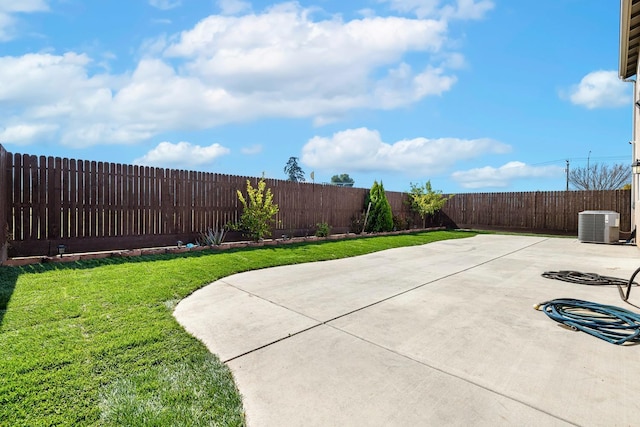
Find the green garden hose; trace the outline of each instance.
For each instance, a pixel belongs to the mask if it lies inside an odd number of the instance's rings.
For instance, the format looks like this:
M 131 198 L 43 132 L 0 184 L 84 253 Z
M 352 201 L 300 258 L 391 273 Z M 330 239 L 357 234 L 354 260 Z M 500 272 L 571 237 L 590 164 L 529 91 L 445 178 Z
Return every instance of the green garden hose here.
M 582 331 L 611 343 L 619 345 L 640 342 L 640 315 L 623 308 L 575 299 L 556 299 L 533 306 L 538 310 L 542 310 L 550 318 L 577 331 Z M 616 285 L 623 301 L 627 301 L 632 286 L 637 284 L 634 280 L 640 269 L 634 272 L 629 280 L 592 273 L 585 273 L 567 270 L 561 271 L 546 271 L 541 275 L 544 277 L 582 285 Z

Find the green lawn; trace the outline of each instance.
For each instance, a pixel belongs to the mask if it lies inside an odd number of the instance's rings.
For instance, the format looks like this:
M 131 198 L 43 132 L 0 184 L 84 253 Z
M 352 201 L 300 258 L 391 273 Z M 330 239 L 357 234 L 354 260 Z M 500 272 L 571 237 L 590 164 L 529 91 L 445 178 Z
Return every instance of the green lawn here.
M 45 264 L 22 267 L 0 267 L 0 425 L 14 426 L 65 425 L 126 425 L 177 426 L 242 425 L 244 420 L 241 399 L 229 370 L 197 340 L 185 332 L 171 315 L 177 302 L 199 288 L 215 280 L 238 272 L 274 266 L 349 257 L 396 247 L 424 244 L 440 240 L 474 236 L 473 232 L 436 231 L 412 234 L 254 248 L 120 259 L 115 258 L 66 264 Z

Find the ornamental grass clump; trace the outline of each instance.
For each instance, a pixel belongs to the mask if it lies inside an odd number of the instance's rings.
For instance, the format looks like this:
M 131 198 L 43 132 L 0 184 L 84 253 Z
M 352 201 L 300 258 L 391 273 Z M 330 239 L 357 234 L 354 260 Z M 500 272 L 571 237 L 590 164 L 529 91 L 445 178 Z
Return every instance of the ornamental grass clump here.
M 202 246 L 218 246 L 222 244 L 226 236 L 227 230 L 227 225 L 219 228 L 217 226 L 214 228 L 209 228 L 205 231 L 200 233 L 200 235 L 196 242 L 197 245 Z

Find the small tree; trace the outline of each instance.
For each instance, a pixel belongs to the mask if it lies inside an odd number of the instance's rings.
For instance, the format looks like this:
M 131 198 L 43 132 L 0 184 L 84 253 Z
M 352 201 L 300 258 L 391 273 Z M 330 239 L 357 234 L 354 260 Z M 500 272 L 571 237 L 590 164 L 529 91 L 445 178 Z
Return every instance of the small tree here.
M 335 175 L 331 177 L 331 182 L 329 182 L 333 185 L 345 187 L 353 187 L 354 183 L 354 180 L 347 174 L 341 174 L 339 175 Z
M 379 185 L 376 180 L 374 183 L 365 202 L 366 206 L 371 202 L 371 209 L 370 209 L 365 231 L 372 232 L 376 232 L 393 231 L 393 215 L 391 207 L 386 196 L 382 181 Z
M 270 189 L 266 189 L 266 183 L 263 176 L 255 189 L 247 179 L 247 197 L 245 197 L 240 190 L 237 190 L 238 199 L 243 204 L 243 210 L 238 224 L 234 228 L 241 231 L 255 241 L 258 241 L 271 234 L 270 229 L 271 224 L 274 223 L 274 217 L 279 211 L 278 205 L 273 203 L 273 196 Z
M 447 197 L 443 195 L 441 191 L 433 191 L 430 181 L 427 181 L 423 187 L 416 184 L 410 183 L 411 190 L 408 195 L 411 209 L 419 215 L 423 220 L 423 228 L 426 228 L 426 217 L 434 215 L 436 212 L 440 211 L 445 204 L 452 196 Z
M 298 163 L 298 157 L 290 157 L 286 164 L 284 168 L 284 172 L 288 175 L 288 180 L 295 182 L 305 182 L 304 172 Z
M 610 190 L 621 189 L 626 183 L 630 183 L 631 175 L 631 168 L 623 164 L 616 164 L 612 166 L 605 164 L 601 165 L 596 163 L 588 167 L 579 167 L 571 169 L 569 175 L 569 181 L 577 190 Z

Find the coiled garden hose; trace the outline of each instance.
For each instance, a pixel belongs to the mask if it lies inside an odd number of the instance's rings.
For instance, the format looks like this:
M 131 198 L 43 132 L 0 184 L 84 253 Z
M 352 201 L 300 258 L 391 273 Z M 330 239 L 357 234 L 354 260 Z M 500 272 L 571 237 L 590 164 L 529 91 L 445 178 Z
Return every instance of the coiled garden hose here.
M 582 331 L 613 344 L 621 345 L 640 342 L 640 315 L 618 307 L 600 304 L 592 302 L 574 299 L 556 299 L 534 305 L 534 309 L 542 311 L 549 317 L 557 322 L 577 331 Z
M 617 286 L 620 296 L 623 301 L 628 301 L 632 285 L 638 285 L 634 280 L 640 271 L 639 267 L 632 275 L 628 281 L 624 279 L 608 276 L 602 276 L 595 273 L 584 273 L 576 271 L 567 270 L 557 271 L 547 271 L 541 274 L 546 278 L 555 279 L 577 284 L 588 285 L 613 285 Z M 622 288 L 626 287 L 626 291 Z
M 568 270 L 561 271 L 546 271 L 541 275 L 546 278 L 555 279 L 577 284 L 588 285 L 616 285 L 627 286 L 628 281 L 623 279 L 607 276 L 602 276 L 595 273 L 586 273 Z

